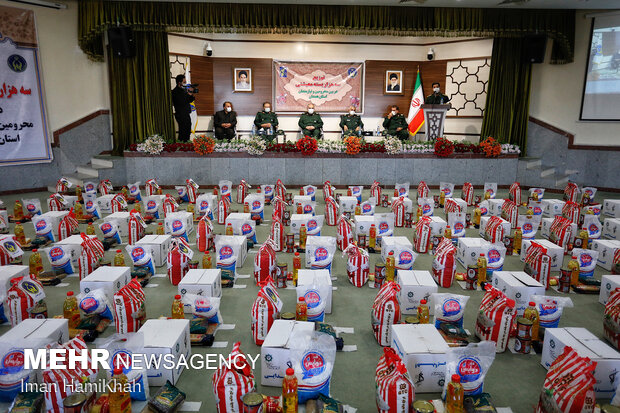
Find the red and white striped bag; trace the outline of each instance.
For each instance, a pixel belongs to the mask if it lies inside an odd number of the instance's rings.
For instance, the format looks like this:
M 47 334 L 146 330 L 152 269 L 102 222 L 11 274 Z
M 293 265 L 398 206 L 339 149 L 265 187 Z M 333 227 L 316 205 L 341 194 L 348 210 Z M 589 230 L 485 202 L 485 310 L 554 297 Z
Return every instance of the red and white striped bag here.
M 143 289 L 137 278 L 133 278 L 130 282 L 113 295 L 114 307 L 114 313 L 116 329 L 116 333 L 123 334 L 133 332 L 137 332 L 142 325 L 146 317 L 145 302 L 145 294 Z
M 420 181 L 420 182 L 417 188 L 418 198 L 428 198 L 429 190 L 429 188 L 425 181 Z
M 254 375 L 245 355 L 240 351 L 240 342 L 236 342 L 233 346 L 232 350 L 229 356 L 229 360 L 235 361 L 229 364 L 223 363 L 219 369 L 212 375 L 212 385 L 218 413 L 240 413 L 245 411 L 242 399 L 245 394 L 255 391 L 255 380 Z
M 564 190 L 564 192 L 563 199 L 568 202 L 576 202 L 578 198 L 579 190 L 578 186 L 574 183 L 570 182 L 568 182 Z
M 334 187 L 332 186 L 330 181 L 325 181 L 323 187 L 323 192 L 324 198 L 326 201 L 328 197 L 333 197 L 334 195 Z
M 456 267 L 456 257 L 457 249 L 451 241 L 450 239 L 443 237 L 437 247 L 434 259 L 432 265 L 432 273 L 435 280 L 441 287 L 448 288 L 450 287 L 454 279 Z
M 451 213 L 458 213 L 463 212 L 460 206 L 454 199 L 450 198 L 445 198 L 444 205 L 446 214 Z
M 343 251 L 343 257 L 345 253 L 348 257 L 347 264 L 347 275 L 351 283 L 355 286 L 359 288 L 363 287 L 369 279 L 369 259 L 368 252 L 352 243 Z
M 604 315 L 604 330 L 605 338 L 613 344 L 616 349 L 620 349 L 620 288 L 615 288 L 611 293 L 605 306 Z
M 112 184 L 110 180 L 101 180 L 99 184 L 98 183 L 98 188 L 100 195 L 107 195 L 111 193 L 113 189 L 113 188 Z
M 502 218 L 495 216 L 491 216 L 488 221 L 484 233 L 484 237 L 488 242 L 494 243 L 503 242 L 504 236 L 504 228 L 502 224 L 503 221 Z
M 127 202 L 125 198 L 122 194 L 115 194 L 111 201 L 111 209 L 112 213 L 126 211 L 128 206 L 127 207 Z
M 251 186 L 243 179 L 242 179 L 237 187 L 236 200 L 237 204 L 243 204 L 249 188 L 251 188 Z
M 145 188 L 146 195 L 149 196 L 157 195 L 160 188 L 156 180 L 157 179 L 150 179 L 146 181 Z
M 376 402 L 379 413 L 410 413 L 410 409 L 415 397 L 415 387 L 405 365 L 394 349 L 390 348 L 384 348 L 384 354 L 380 359 L 376 369 L 375 380 L 377 392 L 376 393 Z
M 139 241 L 144 235 L 147 225 L 144 221 L 140 213 L 134 209 L 130 213 L 128 228 L 129 234 L 128 241 L 128 245 L 132 245 Z
M 96 269 L 100 258 L 103 258 L 104 254 L 104 247 L 101 241 L 95 237 L 91 238 L 82 233 L 81 232 L 82 244 L 81 242 L 82 250 L 78 262 L 80 281 Z
M 79 224 L 75 217 L 74 213 L 72 208 L 68 215 L 67 215 L 61 219 L 58 225 L 58 241 L 62 241 L 62 240 L 71 236 L 72 232 L 79 228 Z
M 259 285 L 269 279 L 275 279 L 277 267 L 276 264 L 276 254 L 272 240 L 268 238 L 259 249 L 255 257 L 254 264 L 254 276 L 256 284 Z
M 549 288 L 549 282 L 551 266 L 551 258 L 547 253 L 547 249 L 538 243 L 533 241 L 526 251 L 524 272 L 525 272 L 540 283 L 547 289 Z
M 29 318 L 38 318 L 42 316 L 35 317 L 29 310 L 41 301 L 45 299 L 46 295 L 42 285 L 32 273 L 24 276 L 11 280 L 11 286 L 8 291 L 6 300 L 7 310 L 7 315 L 12 327 L 17 325 L 22 321 Z
M 60 194 L 56 193 L 49 196 L 48 201 L 48 210 L 51 211 L 62 211 L 66 210 L 67 202 L 64 197 Z
M 414 246 L 415 250 L 419 253 L 427 253 L 430 242 L 431 226 L 432 219 L 426 216 L 422 216 L 415 225 L 415 230 L 413 236 Z
M 170 249 L 167 256 L 167 274 L 171 284 L 177 286 L 189 270 L 189 263 L 193 256 L 193 251 L 185 239 L 181 238 L 173 238 L 170 245 Z
M 566 201 L 562 208 L 562 217 L 569 219 L 573 223 L 579 225 L 580 216 L 581 212 L 581 208 L 579 204 L 571 201 Z
M 276 196 L 280 196 L 281 199 L 284 200 L 286 199 L 286 187 L 285 187 L 280 179 L 278 179 L 276 183 L 275 190 L 275 192 Z
M 328 197 L 325 201 L 325 223 L 329 226 L 335 226 L 336 224 L 337 217 L 338 205 L 336 201 L 333 197 Z
M 506 199 L 502 205 L 501 210 L 501 218 L 511 223 L 510 224 L 513 229 L 517 227 L 518 215 L 518 205 L 514 202 L 508 199 Z
M 280 252 L 286 250 L 285 237 L 285 231 L 283 223 L 280 219 L 276 219 L 272 221 L 270 232 L 270 238 L 273 242 L 275 252 Z
M 463 185 L 461 197 L 466 202 L 468 206 L 473 206 L 474 204 L 474 189 L 473 185 L 469 182 L 465 182 Z
M 65 192 L 69 188 L 73 186 L 73 185 L 67 178 L 63 177 L 62 177 L 57 181 L 56 186 L 56 191 L 57 193 L 61 193 Z
M 224 197 L 221 197 L 218 203 L 218 224 L 223 225 L 227 224 L 226 223 L 226 219 L 230 212 L 230 199 L 227 197 L 222 196 Z
M 400 323 L 400 306 L 398 297 L 400 289 L 400 285 L 394 282 L 385 282 L 379 291 L 373 303 L 371 311 L 371 321 L 374 335 L 380 345 L 386 347 L 391 345 L 391 325 Z
M 613 260 L 612 263 L 612 269 L 611 271 L 613 275 L 617 274 L 616 271 L 617 265 L 620 264 L 620 249 L 617 249 L 614 254 Z
M 339 218 L 337 222 L 337 243 L 339 250 L 343 251 L 347 248 L 349 244 L 353 242 L 353 227 L 351 223 L 343 213 Z
M 572 240 L 576 234 L 572 234 L 572 221 L 566 218 L 559 216 L 555 216 L 553 221 L 550 227 L 549 234 L 549 240 L 559 246 L 566 248 Z
M 284 213 L 286 209 L 286 203 L 284 199 L 284 197 L 279 197 L 281 196 L 277 195 L 273 198 L 272 203 L 273 207 L 272 216 L 272 220 L 283 220 L 284 216 Z
M 551 365 L 547 373 L 535 413 L 593 413 L 595 409 L 595 392 L 594 387 L 596 383 L 594 372 L 598 363 L 586 357 L 581 357 L 571 346 L 565 346 L 562 354 L 557 357 Z
M 255 344 L 261 346 L 265 339 L 274 322 L 279 316 L 283 303 L 271 278 L 268 277 L 258 285 L 261 287 L 251 309 L 251 326 L 252 334 Z
M 163 204 L 164 218 L 166 217 L 168 213 L 172 213 L 177 211 L 178 209 L 178 204 L 174 198 L 170 194 L 166 194 Z
M 395 227 L 403 227 L 405 223 L 405 212 L 406 208 L 404 200 L 404 197 L 400 197 L 392 202 L 391 209 L 394 215 L 394 223 Z
M 214 237 L 215 237 L 213 225 L 207 214 L 204 214 L 200 220 L 197 226 L 197 244 L 199 252 L 204 252 L 209 250 L 214 249 Z
M 67 342 L 60 345 L 48 346 L 49 349 L 63 349 L 67 350 L 64 360 L 60 354 L 61 359 L 59 363 L 67 367 L 60 369 L 51 369 L 48 363 L 42 374 L 43 383 L 48 391 L 44 392 L 47 413 L 60 413 L 65 411 L 63 404 L 63 400 L 75 392 L 74 389 L 79 388 L 79 383 L 84 383 L 87 378 L 89 382 L 94 383 L 98 374 L 98 370 L 92 368 L 92 360 L 86 344 L 81 335 Z M 68 354 L 70 350 L 74 350 L 77 358 L 85 354 L 88 368 L 82 368 L 82 362 L 76 361 L 74 370 L 69 368 Z M 86 405 L 82 406 L 83 411 L 89 411 L 91 400 L 89 397 Z
M 186 190 L 189 202 L 189 203 L 194 204 L 195 204 L 198 194 L 199 185 L 194 181 L 192 180 L 194 179 L 188 178 L 190 179 L 186 179 Z
M 519 182 L 515 182 L 510 186 L 509 191 L 509 199 L 511 200 L 518 205 L 521 205 L 521 189 L 520 184 Z
M 482 340 L 492 341 L 496 343 L 496 352 L 502 352 L 506 350 L 510 336 L 511 329 L 516 316 L 515 301 L 507 297 L 499 290 L 488 284 L 485 287 L 486 291 L 484 295 L 480 306 L 475 328 L 476 336 Z
M 380 205 L 381 201 L 382 188 L 381 187 L 379 182 L 375 180 L 371 186 L 370 191 L 370 197 L 374 197 L 375 199 L 375 204 L 376 206 Z

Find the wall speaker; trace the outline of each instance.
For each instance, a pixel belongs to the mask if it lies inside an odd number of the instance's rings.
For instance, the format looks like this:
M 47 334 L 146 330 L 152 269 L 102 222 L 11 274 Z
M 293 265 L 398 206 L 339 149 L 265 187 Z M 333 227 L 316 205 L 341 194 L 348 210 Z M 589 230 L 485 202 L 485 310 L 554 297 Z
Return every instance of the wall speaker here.
M 127 58 L 134 57 L 136 53 L 132 27 L 113 27 L 108 29 L 108 39 L 113 54 L 117 57 L 122 57 Z
M 543 63 L 545 55 L 547 40 L 546 36 L 540 35 L 533 35 L 524 37 L 524 49 L 522 54 L 524 62 L 531 63 Z

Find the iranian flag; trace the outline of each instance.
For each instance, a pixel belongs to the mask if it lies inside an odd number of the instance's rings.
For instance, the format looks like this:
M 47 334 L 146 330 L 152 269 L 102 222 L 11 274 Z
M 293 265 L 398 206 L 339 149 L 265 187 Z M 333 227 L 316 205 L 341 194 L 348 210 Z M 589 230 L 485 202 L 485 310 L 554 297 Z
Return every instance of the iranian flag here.
M 420 73 L 418 68 L 414 91 L 411 102 L 407 119 L 409 132 L 413 135 L 417 133 L 424 123 L 424 115 L 423 110 L 421 106 L 424 102 L 424 97 L 421 82 Z

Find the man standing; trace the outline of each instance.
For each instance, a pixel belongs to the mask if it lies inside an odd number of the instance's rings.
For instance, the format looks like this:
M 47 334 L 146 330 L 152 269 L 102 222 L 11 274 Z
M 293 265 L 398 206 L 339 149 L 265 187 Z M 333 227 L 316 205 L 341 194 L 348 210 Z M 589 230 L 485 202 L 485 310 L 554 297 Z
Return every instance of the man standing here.
M 341 115 L 340 126 L 343 131 L 344 136 L 354 135 L 360 135 L 363 128 L 363 123 L 360 116 L 355 113 L 355 107 L 351 105 L 348 109 L 349 113 L 346 115 Z
M 409 139 L 408 125 L 405 118 L 399 111 L 399 107 L 394 104 L 391 108 L 391 112 L 384 119 L 383 126 L 386 131 L 388 135 L 397 136 L 402 142 Z
M 445 104 L 449 102 L 450 98 L 440 92 L 440 83 L 436 82 L 432 84 L 433 90 L 433 94 L 427 96 L 425 100 L 425 104 Z
M 264 102 L 262 111 L 257 113 L 254 120 L 254 124 L 257 129 L 257 133 L 260 135 L 264 135 L 267 140 L 272 140 L 275 135 L 279 123 L 277 116 L 275 112 L 271 112 L 271 106 L 270 102 Z
M 185 142 L 189 141 L 191 130 L 191 121 L 190 116 L 191 110 L 190 103 L 194 101 L 195 97 L 190 93 L 185 86 L 186 80 L 184 74 L 176 75 L 176 86 L 172 91 L 172 101 L 175 111 L 175 118 L 178 124 L 178 140 L 181 142 Z
M 304 136 L 309 136 L 318 139 L 321 133 L 320 129 L 323 127 L 323 122 L 320 115 L 317 113 L 315 113 L 315 108 L 314 104 L 310 103 L 307 106 L 307 112 L 303 113 L 300 118 L 298 124 L 301 129 Z
M 231 141 L 235 136 L 235 129 L 237 122 L 236 116 L 236 112 L 233 111 L 233 107 L 231 102 L 227 101 L 223 103 L 223 110 L 216 112 L 214 116 L 215 136 L 216 139 L 225 140 Z

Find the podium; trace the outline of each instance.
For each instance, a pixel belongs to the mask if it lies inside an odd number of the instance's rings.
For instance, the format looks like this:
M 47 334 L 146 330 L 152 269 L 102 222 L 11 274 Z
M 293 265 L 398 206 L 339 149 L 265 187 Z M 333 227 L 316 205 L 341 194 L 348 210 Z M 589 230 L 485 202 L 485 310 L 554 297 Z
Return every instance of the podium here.
M 426 140 L 435 140 L 439 137 L 443 136 L 445 118 L 447 111 L 451 108 L 451 104 L 422 104 L 421 107 L 424 112 L 424 117 L 426 129 Z

